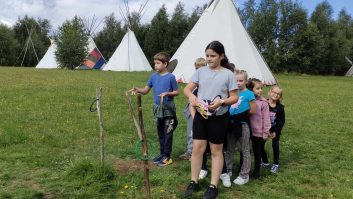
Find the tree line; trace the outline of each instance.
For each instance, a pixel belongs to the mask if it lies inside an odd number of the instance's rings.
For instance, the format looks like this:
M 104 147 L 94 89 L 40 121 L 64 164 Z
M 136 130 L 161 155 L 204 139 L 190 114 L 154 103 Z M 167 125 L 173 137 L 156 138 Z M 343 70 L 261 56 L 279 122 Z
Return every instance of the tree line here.
M 333 18 L 333 7 L 326 1 L 318 4 L 313 12 L 309 15 L 308 11 L 304 8 L 299 0 L 247 0 L 238 12 L 245 27 L 273 72 L 292 72 L 314 74 L 326 74 L 343 75 L 350 67 L 344 57 L 353 58 L 353 19 L 343 8 L 339 13 L 337 18 Z M 178 3 L 172 14 L 168 15 L 165 5 L 161 7 L 149 23 L 142 24 L 140 13 L 133 12 L 128 15 L 129 26 L 135 33 L 140 45 L 148 58 L 152 57 L 155 52 L 165 51 L 173 55 L 199 18 L 207 5 L 197 6 L 191 14 L 186 13 L 183 3 Z M 27 16 L 19 19 L 13 27 L 8 27 L 0 24 L 0 66 L 17 66 L 21 65 L 33 67 L 44 54 L 50 44 L 50 36 L 51 26 L 49 21 L 45 19 L 36 19 Z M 84 27 L 81 20 L 76 16 L 71 20 L 65 21 L 51 38 L 57 40 L 58 46 L 56 57 L 63 67 L 72 68 L 81 62 L 87 53 L 87 39 L 90 33 Z M 124 21 L 119 21 L 115 15 L 111 14 L 104 19 L 102 30 L 95 35 L 92 35 L 103 56 L 108 60 L 116 49 L 128 28 Z M 30 44 L 26 50 L 26 44 L 30 42 L 34 44 L 36 54 Z M 31 34 L 31 41 L 28 41 L 28 34 Z M 28 53 L 23 56 L 25 49 Z

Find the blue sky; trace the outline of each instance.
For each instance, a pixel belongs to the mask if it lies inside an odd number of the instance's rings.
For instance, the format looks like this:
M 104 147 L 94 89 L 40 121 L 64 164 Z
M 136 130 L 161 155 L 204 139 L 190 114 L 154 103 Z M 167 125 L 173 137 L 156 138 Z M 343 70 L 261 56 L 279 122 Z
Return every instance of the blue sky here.
M 0 22 L 5 24 L 14 25 L 20 15 L 21 18 L 26 14 L 31 17 L 38 18 L 38 17 L 50 20 L 54 30 L 66 20 L 71 19 L 75 15 L 77 15 L 88 18 L 94 15 L 99 19 L 102 19 L 111 13 L 115 13 L 118 18 L 121 19 L 118 11 L 119 5 L 123 7 L 123 0 L 0 0 L 1 9 L 0 10 Z M 187 12 L 191 12 L 197 5 L 201 6 L 209 2 L 208 0 L 150 0 L 145 10 L 145 14 L 142 21 L 145 23 L 149 22 L 156 13 L 163 3 L 166 5 L 168 13 L 172 13 L 175 6 L 179 1 L 183 3 Z M 353 17 L 353 0 L 327 0 L 332 5 L 334 12 L 333 17 L 336 17 L 339 12 L 343 7 Z M 309 14 L 314 10 L 317 4 L 323 2 L 323 0 L 302 0 L 303 7 L 308 10 Z M 129 5 L 132 10 L 138 10 L 141 4 L 147 0 L 129 0 Z M 237 5 L 241 7 L 246 0 L 237 0 Z

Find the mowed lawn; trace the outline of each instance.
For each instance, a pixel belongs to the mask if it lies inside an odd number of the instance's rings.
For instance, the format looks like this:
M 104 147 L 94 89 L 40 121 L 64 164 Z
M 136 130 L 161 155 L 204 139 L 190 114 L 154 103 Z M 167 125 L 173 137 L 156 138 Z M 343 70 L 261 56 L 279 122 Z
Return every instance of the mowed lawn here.
M 135 147 L 138 137 L 127 107 L 124 91 L 136 86 L 144 86 L 151 73 L 136 73 L 89 71 L 41 70 L 30 68 L 18 68 L 0 67 L 0 198 L 144 198 L 143 172 L 140 161 L 136 160 Z M 344 77 L 297 75 L 287 75 L 281 74 L 276 76 L 284 90 L 284 100 L 286 115 L 286 122 L 281 139 L 280 173 L 272 176 L 268 170 L 263 170 L 261 180 L 252 181 L 241 187 L 234 185 L 230 188 L 224 188 L 219 183 L 220 191 L 219 198 L 353 198 L 353 78 Z M 175 99 L 180 123 L 174 135 L 173 156 L 174 163 L 170 166 L 163 168 L 151 166 L 150 179 L 153 198 L 180 198 L 190 178 L 190 162 L 176 158 L 186 150 L 186 125 L 182 113 L 187 99 L 182 94 Z M 103 113 L 103 123 L 106 135 L 106 160 L 104 168 L 99 165 L 99 131 L 97 114 L 89 111 L 97 87 L 103 87 L 102 109 Z M 144 120 L 148 139 L 154 149 L 158 151 L 157 137 L 152 114 L 152 94 L 142 97 Z M 211 178 L 201 181 L 202 189 L 198 196 L 200 198 Z M 272 154 L 270 141 L 265 148 Z M 179 85 L 181 94 L 184 85 Z

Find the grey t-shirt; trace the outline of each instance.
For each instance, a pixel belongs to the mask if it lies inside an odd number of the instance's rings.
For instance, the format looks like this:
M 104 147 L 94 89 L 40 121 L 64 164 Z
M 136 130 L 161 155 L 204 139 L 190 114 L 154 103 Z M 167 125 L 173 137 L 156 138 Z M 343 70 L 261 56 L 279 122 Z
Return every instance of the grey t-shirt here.
M 206 67 L 202 67 L 197 70 L 192 76 L 191 81 L 198 85 L 198 91 L 197 95 L 199 99 L 212 101 L 216 96 L 220 95 L 223 100 L 229 97 L 228 92 L 234 90 L 238 88 L 234 74 L 229 70 L 223 67 L 217 71 L 211 70 L 207 65 Z M 223 106 L 217 111 L 216 115 L 221 115 L 225 114 L 228 110 L 228 106 Z

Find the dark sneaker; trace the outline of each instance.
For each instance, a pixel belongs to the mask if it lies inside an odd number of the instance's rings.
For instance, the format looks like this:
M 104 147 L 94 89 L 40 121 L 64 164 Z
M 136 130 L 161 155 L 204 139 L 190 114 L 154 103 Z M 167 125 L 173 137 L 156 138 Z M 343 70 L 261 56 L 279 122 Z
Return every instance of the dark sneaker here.
M 162 155 L 160 155 L 158 156 L 154 158 L 153 157 L 153 161 L 156 165 L 157 164 L 161 161 L 164 156 Z
M 172 159 L 167 157 L 163 157 L 158 163 L 157 165 L 162 167 L 165 166 L 166 166 L 173 163 Z
M 218 195 L 218 190 L 216 186 L 212 185 L 210 185 L 207 189 L 203 196 L 203 199 L 216 199 L 216 198 Z
M 189 152 L 185 152 L 185 153 L 179 156 L 179 158 L 185 160 L 189 160 L 191 158 L 191 154 Z
M 200 184 L 193 182 L 195 181 L 191 181 L 188 186 L 185 192 L 184 193 L 184 198 L 188 198 L 192 196 L 192 194 L 199 191 L 200 190 L 199 185 Z
M 260 173 L 258 172 L 253 172 L 250 176 L 251 179 L 259 179 L 260 177 Z

